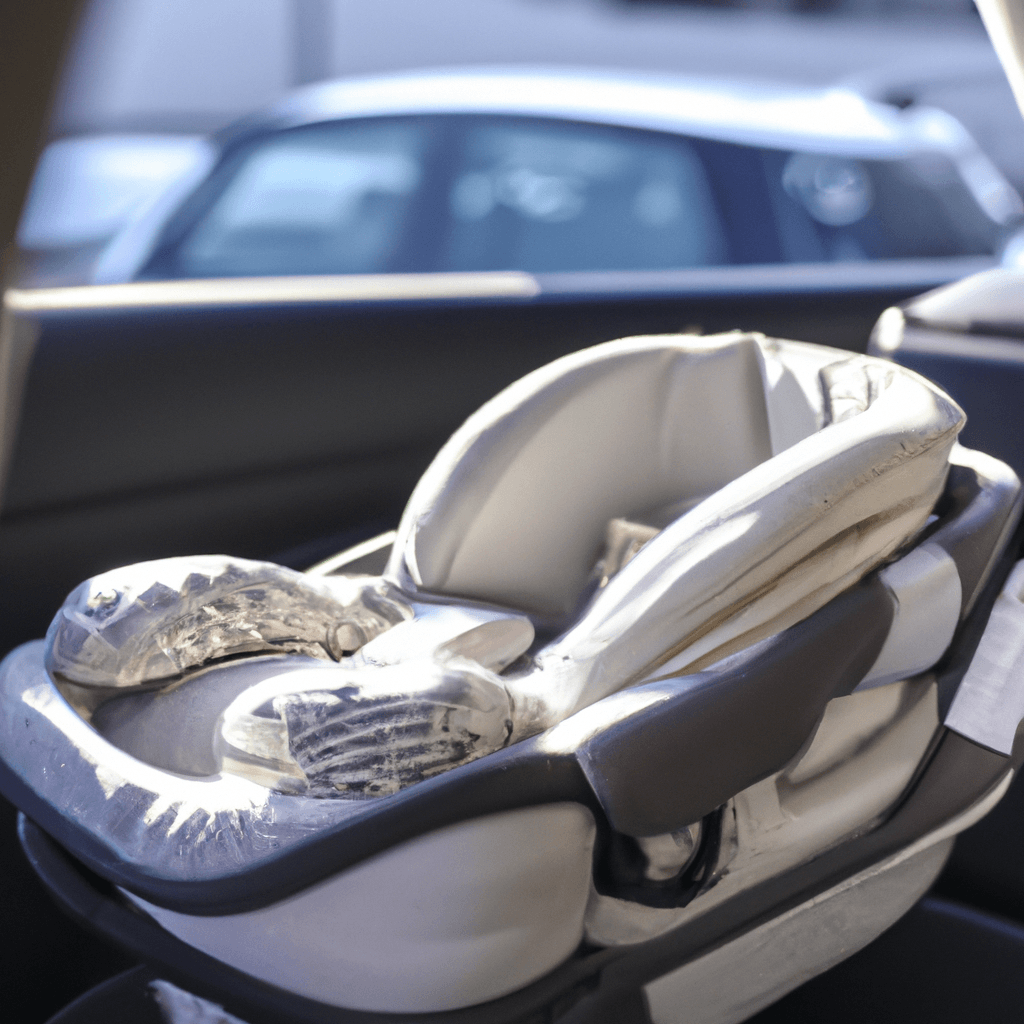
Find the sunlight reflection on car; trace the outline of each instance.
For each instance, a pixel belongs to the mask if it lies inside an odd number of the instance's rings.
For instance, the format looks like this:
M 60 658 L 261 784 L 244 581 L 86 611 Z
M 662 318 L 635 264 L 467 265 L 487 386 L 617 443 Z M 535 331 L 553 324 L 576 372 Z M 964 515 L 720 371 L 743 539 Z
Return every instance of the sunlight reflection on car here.
M 530 272 L 635 271 L 790 263 L 840 263 L 913 258 L 989 257 L 994 263 L 1024 213 L 1019 196 L 950 114 L 922 108 L 900 110 L 842 90 L 814 90 L 603 72 L 487 69 L 423 72 L 337 82 L 307 88 L 216 137 L 216 161 L 185 188 L 180 178 L 129 223 L 101 253 L 90 278 L 94 283 L 209 277 L 525 270 Z

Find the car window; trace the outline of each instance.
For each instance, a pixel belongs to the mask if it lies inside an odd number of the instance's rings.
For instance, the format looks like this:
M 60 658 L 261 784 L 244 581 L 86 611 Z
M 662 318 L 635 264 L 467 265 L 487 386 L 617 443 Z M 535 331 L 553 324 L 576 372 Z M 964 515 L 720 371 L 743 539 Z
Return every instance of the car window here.
M 448 192 L 451 223 L 440 270 L 520 269 L 534 272 L 657 269 L 711 265 L 728 261 L 724 235 L 703 165 L 692 146 L 685 139 L 652 133 L 565 122 L 494 120 L 472 120 L 465 126 L 458 165 Z
M 625 270 L 714 265 L 732 261 L 708 175 L 692 143 L 677 136 L 567 122 L 469 116 L 341 122 L 284 132 L 229 155 L 200 191 L 170 223 L 140 276 L 148 279 L 315 273 L 516 269 L 532 271 Z
M 334 123 L 321 127 L 283 132 L 229 160 L 202 213 L 176 245 L 164 246 L 145 276 L 199 277 L 384 272 L 401 237 L 422 179 L 426 126 L 410 121 L 375 123 Z
M 950 159 L 937 153 L 898 160 L 860 160 L 828 154 L 798 153 L 764 150 L 763 159 L 778 223 L 784 259 L 789 262 L 845 262 L 896 258 L 937 257 L 991 254 L 997 247 L 1003 229 L 980 208 Z
M 984 213 L 949 158 L 936 154 L 897 160 L 860 160 L 828 153 L 793 152 L 643 130 L 548 119 L 462 115 L 340 121 L 283 131 L 231 149 L 209 179 L 170 221 L 140 277 L 147 279 L 311 274 L 515 270 L 534 272 L 657 270 L 705 266 L 856 261 L 991 254 L 998 249 L 1002 227 Z

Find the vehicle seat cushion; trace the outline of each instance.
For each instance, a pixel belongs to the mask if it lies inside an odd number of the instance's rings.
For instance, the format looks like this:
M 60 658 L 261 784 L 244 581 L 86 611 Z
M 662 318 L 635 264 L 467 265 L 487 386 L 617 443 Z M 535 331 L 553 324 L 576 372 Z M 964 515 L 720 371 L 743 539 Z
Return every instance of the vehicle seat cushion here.
M 601 551 L 610 518 L 642 518 L 645 511 L 709 494 L 772 456 L 772 426 L 767 404 L 765 356 L 755 336 L 734 334 L 711 339 L 680 337 L 638 338 L 597 346 L 542 368 L 507 389 L 472 416 L 441 451 L 414 492 L 400 528 L 393 565 L 402 564 L 417 586 L 434 592 L 489 601 L 559 618 L 572 612 Z M 817 429 L 817 413 L 806 403 L 788 421 L 800 424 L 786 444 Z M 800 388 L 789 388 L 787 404 L 802 404 Z

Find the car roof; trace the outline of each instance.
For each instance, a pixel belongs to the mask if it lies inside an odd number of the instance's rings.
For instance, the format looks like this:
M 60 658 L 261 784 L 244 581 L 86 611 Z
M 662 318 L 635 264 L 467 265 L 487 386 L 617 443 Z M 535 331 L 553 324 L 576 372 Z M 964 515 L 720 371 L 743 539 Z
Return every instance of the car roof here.
M 513 115 L 560 119 L 659 130 L 742 144 L 892 159 L 922 151 L 974 149 L 973 141 L 958 121 L 941 111 L 925 108 L 901 109 L 873 101 L 845 88 L 813 89 L 762 83 L 561 68 L 481 68 L 431 70 L 342 80 L 302 88 L 275 105 L 232 126 L 219 137 L 223 145 L 246 136 L 340 119 L 433 113 Z

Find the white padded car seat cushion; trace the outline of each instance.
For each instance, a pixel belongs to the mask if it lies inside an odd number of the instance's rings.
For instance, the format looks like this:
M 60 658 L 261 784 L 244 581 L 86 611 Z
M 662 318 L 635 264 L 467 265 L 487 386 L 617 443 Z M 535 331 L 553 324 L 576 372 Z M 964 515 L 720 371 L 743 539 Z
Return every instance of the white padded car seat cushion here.
M 697 348 L 690 344 L 667 345 L 663 339 L 635 339 L 608 358 L 594 349 L 551 365 L 512 386 L 474 415 L 444 448 L 414 494 L 402 533 L 411 541 L 403 549 L 417 584 L 427 590 L 479 598 L 554 616 L 570 612 L 598 554 L 609 520 L 712 492 L 771 456 L 761 354 L 755 341 Z
M 639 337 L 600 345 L 554 362 L 513 384 L 473 415 L 443 448 L 414 491 L 401 523 L 389 570 L 418 589 L 491 602 L 559 620 L 572 613 L 599 554 L 611 518 L 643 519 L 649 510 L 675 503 L 693 504 L 822 429 L 831 417 L 819 372 L 827 365 L 850 359 L 850 353 L 736 333 L 711 337 Z M 842 405 L 842 387 L 833 389 L 832 399 Z M 850 412 L 860 411 L 855 394 Z

